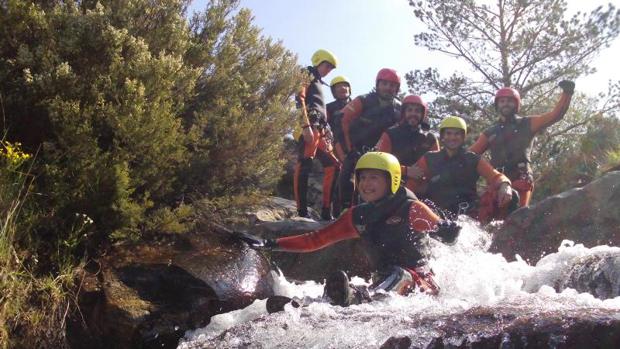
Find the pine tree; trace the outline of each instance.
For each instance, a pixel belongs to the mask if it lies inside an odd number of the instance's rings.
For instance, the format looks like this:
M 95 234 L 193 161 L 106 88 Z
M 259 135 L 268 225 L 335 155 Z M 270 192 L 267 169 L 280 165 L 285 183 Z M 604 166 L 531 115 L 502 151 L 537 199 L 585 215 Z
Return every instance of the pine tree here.
M 590 61 L 616 38 L 620 30 L 620 12 L 611 3 L 605 8 L 599 7 L 588 14 L 579 12 L 567 19 L 567 2 L 562 0 L 498 0 L 491 4 L 474 1 L 411 0 L 410 4 L 417 19 L 426 25 L 428 31 L 415 35 L 415 43 L 431 51 L 445 54 L 464 62 L 469 72 L 442 77 L 437 69 L 431 68 L 411 71 L 407 76 L 409 87 L 415 93 L 431 93 L 438 96 L 431 104 L 431 112 L 436 117 L 455 113 L 466 118 L 474 138 L 497 118 L 493 103 L 495 91 L 504 86 L 513 87 L 520 91 L 523 101 L 520 114 L 526 115 L 549 111 L 557 99 L 557 83 L 563 79 L 574 79 L 595 72 Z M 550 171 L 537 171 L 554 163 L 559 154 L 569 152 L 579 147 L 580 138 L 596 115 L 613 112 L 612 105 L 617 105 L 620 83 L 610 86 L 609 93 L 594 100 L 579 95 L 579 85 L 571 108 L 563 120 L 549 128 L 546 133 L 537 137 L 533 153 L 533 168 L 542 176 Z M 599 101 L 607 101 L 597 107 Z M 538 176 L 539 181 L 547 179 Z

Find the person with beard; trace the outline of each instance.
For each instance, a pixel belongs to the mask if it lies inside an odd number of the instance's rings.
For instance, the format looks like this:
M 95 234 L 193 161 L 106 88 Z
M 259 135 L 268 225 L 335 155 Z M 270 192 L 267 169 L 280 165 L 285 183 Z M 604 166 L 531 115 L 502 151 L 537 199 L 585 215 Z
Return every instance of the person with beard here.
M 521 106 L 521 98 L 519 92 L 513 88 L 505 87 L 498 90 L 495 96 L 495 108 L 499 115 L 498 122 L 484 131 L 470 148 L 473 153 L 483 154 L 486 150 L 490 150 L 492 165 L 511 179 L 514 187 L 518 191 L 520 198 L 519 206 L 523 207 L 529 204 L 534 188 L 534 182 L 530 162 L 530 155 L 534 137 L 545 128 L 561 120 L 568 110 L 575 86 L 573 81 L 563 80 L 558 84 L 562 91 L 562 95 L 552 111 L 544 114 L 521 117 L 517 115 Z
M 437 151 L 440 149 L 438 140 L 435 134 L 430 131 L 430 124 L 428 116 L 428 106 L 419 96 L 409 95 L 402 100 L 401 113 L 401 119 L 398 125 L 392 127 L 383 133 L 375 148 L 379 151 L 391 153 L 396 156 L 401 164 L 403 172 L 403 177 L 407 182 L 413 180 L 408 178 L 409 171 L 412 177 L 419 173 L 419 169 L 413 166 L 418 159 L 428 151 Z
M 374 148 L 382 133 L 397 122 L 400 116 L 400 102 L 397 96 L 400 87 L 401 79 L 398 73 L 394 69 L 384 68 L 377 73 L 375 81 L 375 89 L 370 93 L 357 97 L 347 104 L 343 111 L 342 125 L 345 142 L 345 148 L 346 155 L 339 178 L 339 197 L 342 209 L 350 207 L 353 202 L 353 185 L 351 181 L 355 165 L 360 156 Z
M 454 217 L 461 214 L 467 214 L 485 224 L 495 218 L 502 218 L 510 211 L 516 209 L 518 201 L 518 194 L 512 190 L 509 179 L 501 173 L 496 170 L 484 159 L 479 155 L 465 149 L 464 145 L 467 129 L 465 121 L 461 117 L 451 116 L 443 119 L 440 124 L 440 138 L 442 145 L 442 150 L 424 154 L 415 164 L 420 173 L 412 176 L 413 189 L 416 193 L 421 192 L 442 212 L 449 217 Z M 481 175 L 487 182 L 487 190 L 479 200 L 477 192 L 477 181 Z
M 332 53 L 326 50 L 320 49 L 315 52 L 311 58 L 312 65 L 307 68 L 309 83 L 304 86 L 296 97 L 297 105 L 301 112 L 302 132 L 298 139 L 298 161 L 295 167 L 294 180 L 294 194 L 297 206 L 298 216 L 303 217 L 309 217 L 308 212 L 307 196 L 309 175 L 312 169 L 312 162 L 314 158 L 318 158 L 324 169 L 322 208 L 321 218 L 325 220 L 331 220 L 331 203 L 332 185 L 337 171 L 340 165 L 332 150 L 329 127 L 326 114 L 326 107 L 322 91 L 322 86 L 327 84 L 321 79 L 331 72 L 337 65 L 337 59 Z
M 355 182 L 363 203 L 355 206 L 348 210 L 334 222 L 324 228 L 304 234 L 273 239 L 264 239 L 244 233 L 237 233 L 237 237 L 253 248 L 289 252 L 312 252 L 326 247 L 340 241 L 351 239 L 361 239 L 374 271 L 372 284 L 369 288 L 351 285 L 347 274 L 341 270 L 334 272 L 327 277 L 324 291 L 325 295 L 333 305 L 345 306 L 371 301 L 376 293 L 379 298 L 382 292 L 395 292 L 403 296 L 415 290 L 432 295 L 438 294 L 439 288 L 433 279 L 433 273 L 428 264 L 430 256 L 429 237 L 435 238 L 447 244 L 453 244 L 462 228 L 454 222 L 442 220 L 427 206 L 416 198 L 412 192 L 401 186 L 401 167 L 397 159 L 391 154 L 380 152 L 367 152 L 358 161 L 355 168 Z

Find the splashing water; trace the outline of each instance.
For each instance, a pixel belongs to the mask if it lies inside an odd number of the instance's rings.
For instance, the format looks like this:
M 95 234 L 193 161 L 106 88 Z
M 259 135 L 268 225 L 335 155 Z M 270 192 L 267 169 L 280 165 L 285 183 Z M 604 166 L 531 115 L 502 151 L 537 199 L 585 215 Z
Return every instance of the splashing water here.
M 516 261 L 508 262 L 499 254 L 487 253 L 492 237 L 470 220 L 462 218 L 463 229 L 456 245 L 448 246 L 432 240 L 433 257 L 430 262 L 442 291 L 436 297 L 420 294 L 401 296 L 393 294 L 379 301 L 345 308 L 334 306 L 319 300 L 323 292 L 323 285 L 312 282 L 297 284 L 287 281 L 284 276 L 274 273 L 274 294 L 302 299 L 305 306 L 297 308 L 287 304 L 283 312 L 267 314 L 264 300 L 258 300 L 244 309 L 214 316 L 207 327 L 193 331 L 188 331 L 178 348 L 201 348 L 205 347 L 232 348 L 243 347 L 266 348 L 285 348 L 308 347 L 324 348 L 361 347 L 378 347 L 392 336 L 408 336 L 412 338 L 433 338 L 437 334 L 432 320 L 414 327 L 410 324 L 431 317 L 437 326 L 447 316 L 457 315 L 476 307 L 510 307 L 522 312 L 541 313 L 552 311 L 573 311 L 583 309 L 607 309 L 620 312 L 620 297 L 606 300 L 600 300 L 587 293 L 580 294 L 570 288 L 558 293 L 553 287 L 569 269 L 574 260 L 596 253 L 607 252 L 620 253 L 620 248 L 605 246 L 590 248 L 568 241 L 563 242 L 556 253 L 545 256 L 534 266 L 530 266 L 518 256 Z M 363 284 L 364 280 L 354 277 L 352 283 Z

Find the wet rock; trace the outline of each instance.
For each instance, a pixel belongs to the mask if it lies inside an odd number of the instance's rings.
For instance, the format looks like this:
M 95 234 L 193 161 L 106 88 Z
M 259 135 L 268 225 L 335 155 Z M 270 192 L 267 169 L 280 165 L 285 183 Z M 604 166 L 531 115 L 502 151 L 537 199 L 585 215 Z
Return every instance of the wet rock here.
M 195 234 L 186 236 L 170 236 L 147 244 L 127 246 L 117 246 L 106 256 L 100 260 L 96 268 L 85 268 L 80 297 L 80 309 L 84 320 L 71 323 L 68 333 L 73 348 L 161 348 L 176 347 L 178 340 L 186 330 L 206 326 L 213 315 L 245 307 L 258 298 L 265 298 L 272 295 L 269 272 L 270 266 L 265 257 L 224 235 L 204 234 Z
M 512 213 L 494 233 L 494 240 L 490 251 L 500 252 L 508 259 L 513 259 L 516 253 L 533 264 L 544 255 L 555 251 L 562 241 L 566 239 L 581 243 L 588 247 L 600 245 L 620 245 L 620 216 L 617 211 L 620 206 L 620 171 L 611 172 L 587 185 L 581 188 L 576 188 L 545 199 L 529 207 L 522 208 Z
M 277 296 L 272 296 L 267 299 L 266 304 L 266 309 L 269 314 L 282 311 L 284 310 L 285 305 L 290 303 L 293 308 L 299 308 L 300 304 L 295 300 L 288 297 L 283 296 L 279 296 L 275 295 Z
M 616 311 L 600 309 L 584 310 L 544 311 L 532 309 L 524 311 L 508 307 L 492 308 L 478 307 L 457 315 L 439 318 L 421 319 L 407 325 L 422 329 L 435 337 L 420 336 L 410 337 L 410 346 L 405 346 L 407 337 L 391 337 L 381 347 L 398 348 L 401 343 L 403 348 L 424 348 L 428 349 L 451 348 L 476 348 L 481 349 L 512 348 L 554 348 L 558 349 L 599 348 L 617 348 L 620 343 L 620 316 Z
M 560 291 L 567 288 L 572 288 L 581 293 L 586 292 L 591 294 L 598 298 L 603 299 L 614 298 L 620 296 L 620 253 L 603 253 L 605 254 L 592 255 L 582 258 L 575 262 L 565 279 L 559 286 Z
M 437 314 L 412 314 L 406 317 L 380 312 L 370 314 L 364 311 L 333 312 L 328 317 L 305 314 L 303 307 L 300 323 L 305 328 L 316 328 L 315 337 L 328 336 L 340 339 L 335 347 L 352 348 L 378 346 L 356 340 L 355 332 L 367 328 L 366 323 L 371 322 L 374 327 L 373 331 L 382 348 L 423 348 L 428 349 L 451 348 L 477 348 L 481 349 L 514 348 L 599 349 L 620 348 L 620 315 L 616 309 L 566 308 L 549 310 L 540 305 L 532 305 L 525 303 L 472 308 L 461 313 L 443 315 Z M 289 321 L 281 317 L 274 316 L 269 324 L 269 317 L 242 323 L 227 329 L 220 335 L 188 342 L 182 347 L 190 348 L 242 347 L 238 343 L 251 343 L 258 347 L 296 348 L 307 344 L 307 333 L 292 333 L 290 337 L 274 335 L 283 332 L 270 330 L 269 325 L 281 330 Z M 317 347 L 331 347 L 326 339 L 312 342 Z M 266 335 L 269 339 L 266 344 L 263 340 Z M 380 340 L 381 334 L 386 339 Z
M 445 320 L 444 325 L 439 329 L 445 333 L 441 338 L 441 347 L 435 338 L 433 348 L 555 348 L 560 349 L 567 348 L 616 348 L 620 343 L 620 315 L 615 311 L 602 309 L 553 311 L 543 312 L 536 310 L 530 310 L 524 313 L 516 313 L 510 308 L 476 308 L 457 316 L 453 316 Z
M 391 337 L 379 348 L 384 349 L 407 349 L 411 347 L 412 342 L 410 338 L 406 337 Z
M 258 224 L 270 222 L 276 222 L 286 220 L 299 221 L 301 222 L 319 220 L 318 212 L 309 207 L 309 214 L 312 219 L 301 218 L 297 216 L 297 209 L 295 201 L 279 197 L 269 197 L 261 203 L 261 206 L 252 212 L 246 212 L 251 226 Z
M 297 218 L 274 222 L 267 222 L 258 224 L 250 228 L 253 233 L 270 238 L 274 238 L 292 235 L 299 234 L 319 229 L 331 223 L 327 221 L 318 221 L 310 219 L 297 217 Z

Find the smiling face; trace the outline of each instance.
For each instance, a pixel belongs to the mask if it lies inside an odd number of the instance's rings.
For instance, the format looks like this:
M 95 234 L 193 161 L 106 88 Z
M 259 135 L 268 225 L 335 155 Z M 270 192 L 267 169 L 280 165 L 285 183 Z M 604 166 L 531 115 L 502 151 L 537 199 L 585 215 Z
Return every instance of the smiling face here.
M 424 112 L 425 110 L 423 106 L 419 104 L 406 104 L 403 111 L 404 113 L 404 119 L 410 126 L 415 127 L 419 125 L 422 120 L 424 116 Z
M 363 201 L 368 202 L 375 202 L 384 198 L 389 192 L 390 188 L 389 175 L 385 171 L 374 169 L 363 169 L 358 171 L 358 191 Z
M 496 107 L 501 116 L 507 117 L 511 117 L 515 115 L 516 114 L 517 104 L 516 100 L 512 97 L 499 97 L 498 99 L 497 97 Z
M 441 140 L 444 147 L 450 150 L 456 150 L 463 145 L 465 137 L 465 133 L 463 130 L 455 128 L 446 128 L 441 131 Z
M 349 84 L 345 82 L 341 82 L 334 85 L 332 88 L 333 93 L 336 99 L 340 100 L 342 99 L 346 99 L 350 96 L 350 92 L 351 90 Z
M 383 80 L 378 80 L 377 83 L 377 87 L 376 85 L 377 92 L 381 97 L 386 98 L 394 97 L 397 95 L 399 88 L 399 84 L 395 82 L 391 81 Z

